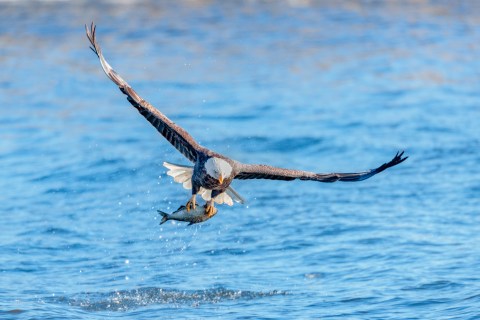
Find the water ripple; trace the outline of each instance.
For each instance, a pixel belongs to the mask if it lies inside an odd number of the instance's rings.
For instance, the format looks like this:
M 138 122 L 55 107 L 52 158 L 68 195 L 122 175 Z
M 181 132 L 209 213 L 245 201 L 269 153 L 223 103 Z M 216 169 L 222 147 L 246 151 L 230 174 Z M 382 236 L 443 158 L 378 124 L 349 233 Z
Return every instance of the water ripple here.
M 416 286 L 403 288 L 405 289 L 402 290 L 409 291 L 416 291 L 421 290 L 419 291 L 428 290 L 433 290 L 433 291 L 437 290 L 450 289 L 462 287 L 464 286 L 463 284 L 446 280 L 439 280 L 434 282 L 424 283 Z

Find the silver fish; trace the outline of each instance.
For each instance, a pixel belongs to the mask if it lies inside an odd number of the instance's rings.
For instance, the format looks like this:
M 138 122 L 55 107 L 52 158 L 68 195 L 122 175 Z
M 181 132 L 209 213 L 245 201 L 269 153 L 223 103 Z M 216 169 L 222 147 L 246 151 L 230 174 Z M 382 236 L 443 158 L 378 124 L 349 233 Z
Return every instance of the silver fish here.
M 203 222 L 213 217 L 217 212 L 217 208 L 214 208 L 213 214 L 205 214 L 205 206 L 198 206 L 193 210 L 187 211 L 185 205 L 181 205 L 177 210 L 170 214 L 164 212 L 160 210 L 157 210 L 159 214 L 163 217 L 160 223 L 160 225 L 164 223 L 169 220 L 174 220 L 187 222 L 191 225 L 197 223 Z

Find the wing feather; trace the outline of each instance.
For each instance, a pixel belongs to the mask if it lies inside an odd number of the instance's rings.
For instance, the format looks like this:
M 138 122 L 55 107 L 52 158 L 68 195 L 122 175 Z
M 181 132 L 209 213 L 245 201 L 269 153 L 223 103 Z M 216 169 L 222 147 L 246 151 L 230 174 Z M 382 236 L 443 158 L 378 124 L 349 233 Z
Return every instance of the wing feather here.
M 96 39 L 96 26 L 92 23 L 90 27 L 85 26 L 86 30 L 86 34 L 92 46 L 91 49 L 98 57 L 104 72 L 119 88 L 121 92 L 127 95 L 127 99 L 139 112 L 143 116 L 157 129 L 159 133 L 163 136 L 179 151 L 190 161 L 195 162 L 199 151 L 203 149 L 194 139 L 189 133 L 169 119 L 152 105 L 140 97 L 130 85 L 108 64 L 103 55 L 100 47 Z
M 235 178 L 236 179 L 260 179 L 283 180 L 289 181 L 297 179 L 302 180 L 309 180 L 323 182 L 333 182 L 340 181 L 351 182 L 365 180 L 377 174 L 406 160 L 408 157 L 403 157 L 404 152 L 398 152 L 391 161 L 383 164 L 377 168 L 362 172 L 352 173 L 316 173 L 304 171 L 279 168 L 266 165 L 255 165 L 239 164 Z

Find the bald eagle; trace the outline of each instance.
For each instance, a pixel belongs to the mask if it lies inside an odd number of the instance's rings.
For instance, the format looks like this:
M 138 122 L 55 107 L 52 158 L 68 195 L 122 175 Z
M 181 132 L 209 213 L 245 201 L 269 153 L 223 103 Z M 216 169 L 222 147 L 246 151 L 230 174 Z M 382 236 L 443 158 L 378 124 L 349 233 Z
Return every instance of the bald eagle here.
M 164 166 L 170 170 L 166 173 L 173 177 L 176 182 L 182 183 L 184 188 L 191 189 L 192 196 L 185 205 L 188 211 L 196 208 L 196 196 L 201 195 L 206 201 L 205 214 L 209 216 L 215 214 L 214 202 L 220 204 L 225 203 L 232 206 L 233 201 L 244 203 L 243 199 L 230 185 L 234 179 L 263 179 L 284 180 L 288 181 L 297 179 L 324 182 L 344 181 L 349 182 L 365 180 L 377 174 L 406 160 L 409 157 L 403 157 L 404 152 L 398 152 L 392 160 L 374 169 L 355 173 L 317 173 L 298 170 L 285 169 L 261 164 L 245 164 L 215 152 L 200 145 L 189 133 L 173 122 L 157 109 L 138 95 L 133 89 L 107 62 L 96 39 L 96 26 L 92 23 L 90 27 L 85 26 L 87 36 L 91 44 L 91 49 L 97 56 L 105 73 L 119 88 L 122 93 L 126 95 L 127 99 L 138 112 L 157 129 L 160 134 L 164 137 L 182 154 L 193 163 L 193 167 L 164 162 Z

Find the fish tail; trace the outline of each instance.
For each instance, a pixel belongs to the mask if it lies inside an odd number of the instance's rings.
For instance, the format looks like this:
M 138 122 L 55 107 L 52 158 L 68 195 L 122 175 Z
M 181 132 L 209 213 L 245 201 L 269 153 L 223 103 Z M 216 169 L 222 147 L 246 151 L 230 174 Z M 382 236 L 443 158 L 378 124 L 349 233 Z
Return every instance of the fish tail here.
M 169 220 L 168 215 L 168 214 L 162 211 L 158 210 L 157 210 L 160 215 L 162 215 L 162 219 L 160 223 L 161 226 L 164 223 Z

